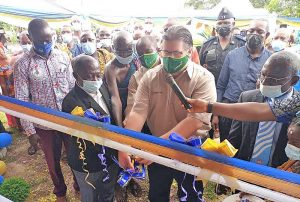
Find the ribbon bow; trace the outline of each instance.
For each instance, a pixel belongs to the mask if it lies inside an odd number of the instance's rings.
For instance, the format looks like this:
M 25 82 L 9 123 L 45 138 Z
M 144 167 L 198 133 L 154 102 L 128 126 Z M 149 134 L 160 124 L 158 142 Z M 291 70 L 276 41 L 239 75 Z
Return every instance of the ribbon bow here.
M 87 109 L 84 113 L 84 117 L 92 119 L 98 121 L 105 123 L 111 123 L 110 116 L 108 115 L 101 115 L 101 113 L 99 112 L 94 112 L 94 110 L 92 109 Z
M 201 146 L 202 142 L 200 137 L 192 137 L 186 140 L 185 138 L 180 135 L 176 133 L 171 133 L 169 136 L 169 140 L 171 140 L 171 141 L 179 143 L 184 144 L 195 147 L 197 147 Z
M 189 145 L 187 146 L 200 147 L 202 144 L 202 142 L 200 137 L 195 137 L 195 136 L 188 139 L 185 138 L 178 134 L 173 132 L 169 136 L 169 140 L 182 144 Z M 184 177 L 181 183 L 181 188 L 182 192 L 186 195 L 180 198 L 180 201 L 187 201 L 188 195 L 187 191 L 184 189 L 183 184 L 184 181 L 186 177 L 186 173 L 184 173 Z M 204 200 L 200 197 L 202 196 L 202 191 L 199 191 L 197 190 L 195 182 L 196 182 L 196 176 L 194 176 L 193 187 L 194 190 L 198 197 L 199 201 L 203 201 Z
M 143 165 L 138 164 L 140 163 L 134 162 L 134 169 L 123 169 L 119 175 L 118 184 L 122 187 L 123 187 L 127 186 L 131 179 L 133 178 L 141 180 L 144 180 L 146 176 L 146 170 L 144 165 L 142 164 Z M 112 155 L 112 159 L 121 169 L 122 167 L 119 163 L 117 159 L 113 156 Z

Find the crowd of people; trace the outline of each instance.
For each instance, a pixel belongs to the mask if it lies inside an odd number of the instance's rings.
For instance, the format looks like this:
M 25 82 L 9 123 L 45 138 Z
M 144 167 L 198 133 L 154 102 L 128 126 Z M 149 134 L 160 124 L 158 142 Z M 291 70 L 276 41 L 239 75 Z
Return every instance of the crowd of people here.
M 71 114 L 76 107 L 81 107 L 84 111 L 90 109 L 103 115 L 110 116 L 111 124 L 163 138 L 168 139 L 170 133 L 175 132 L 186 138 L 193 136 L 227 139 L 238 151 L 235 157 L 240 159 L 267 166 L 276 167 L 300 174 L 300 126 L 298 82 L 299 81 L 300 57 L 293 49 L 293 36 L 288 28 L 278 28 L 275 33 L 270 33 L 268 20 L 262 19 L 252 20 L 248 28 L 242 31 L 235 26 L 235 16 L 226 8 L 222 8 L 216 21 L 215 30 L 216 34 L 205 42 L 200 49 L 193 46 L 192 32 L 173 18 L 168 19 L 160 33 L 153 31 L 154 24 L 151 18 L 146 18 L 144 22 L 136 22 L 132 33 L 125 30 L 112 31 L 106 27 L 95 31 L 83 28 L 79 19 L 74 17 L 70 25 L 63 26 L 58 34 L 44 19 L 34 19 L 28 24 L 28 29 L 21 32 L 18 37 L 21 50 L 10 57 L 6 54 L 5 29 L 0 29 L 0 84 L 4 95 Z M 106 173 L 98 156 L 103 150 L 102 146 L 76 137 L 72 137 L 26 120 L 20 120 L 19 128 L 28 136 L 29 143 L 28 154 L 33 156 L 40 147 L 43 151 L 58 202 L 66 201 L 67 188 L 60 165 L 63 147 L 74 178 L 74 190 L 80 194 L 81 202 L 112 201 L 127 201 L 127 192 L 117 184 L 120 169 L 110 157 L 115 156 L 123 169 L 133 168 L 132 155 L 106 147 L 104 154 L 109 175 L 109 180 L 104 180 Z M 149 201 L 154 202 L 165 202 L 170 200 L 170 190 L 173 180 L 185 188 L 177 191 L 179 201 L 202 201 L 203 185 L 201 181 L 194 181 L 194 176 L 135 156 L 136 161 L 147 166 L 149 178 Z M 190 110 L 184 109 L 180 101 L 166 81 L 166 77 L 171 74 L 192 106 Z M 137 181 L 131 180 L 128 189 L 138 198 L 141 193 L 141 188 Z M 229 188 L 222 186 L 216 186 L 216 194 L 223 194 Z M 84 153 L 85 161 L 81 160 Z M 201 194 L 194 192 L 199 189 Z M 83 144 L 85 149 L 81 150 Z

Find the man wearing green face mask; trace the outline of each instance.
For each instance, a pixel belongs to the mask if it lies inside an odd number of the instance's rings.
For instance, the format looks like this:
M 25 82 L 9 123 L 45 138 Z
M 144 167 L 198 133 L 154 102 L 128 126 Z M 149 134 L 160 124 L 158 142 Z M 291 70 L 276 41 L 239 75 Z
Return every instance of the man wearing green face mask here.
M 151 69 L 159 64 L 160 64 L 160 60 L 159 55 L 157 51 L 157 42 L 155 37 L 151 36 L 145 36 L 138 40 L 136 44 L 136 48 L 140 63 L 141 63 L 141 67 L 134 73 L 129 82 L 128 88 L 128 92 L 127 105 L 125 112 L 125 116 L 127 117 L 133 106 L 136 92 L 140 81 L 145 73 L 150 69 Z M 126 118 L 124 122 L 125 124 L 126 122 Z
M 154 67 L 146 72 L 139 83 L 132 109 L 127 117 L 126 128 L 137 131 L 141 131 L 146 120 L 152 135 L 163 138 L 168 139 L 170 133 L 175 132 L 186 138 L 196 135 L 199 129 L 210 129 L 210 122 L 211 114 L 206 113 L 200 114 L 196 113 L 188 115 L 187 111 L 181 108 L 181 102 L 166 81 L 166 74 L 171 73 L 180 88 L 187 97 L 202 98 L 210 102 L 216 100 L 216 92 L 214 78 L 209 71 L 194 63 L 190 60 L 193 44 L 192 35 L 184 26 L 172 26 L 166 31 L 162 41 L 160 55 L 163 60 L 163 64 Z M 186 175 L 182 172 L 154 163 L 152 163 L 147 160 L 137 158 L 138 161 L 148 165 L 149 180 L 150 184 L 149 197 L 150 202 L 165 201 L 169 201 L 170 188 L 174 178 L 178 184 L 181 184 L 188 194 L 186 200 L 194 202 L 201 200 L 201 194 L 197 195 L 195 188 L 198 192 L 203 191 L 202 181 L 196 181 L 193 187 L 194 176 Z M 130 158 L 127 153 L 119 152 L 119 162 L 123 168 L 131 168 L 132 166 Z M 178 193 L 179 198 L 185 199 L 186 194 L 183 190 L 179 188 Z M 148 63 L 144 61 L 144 66 Z

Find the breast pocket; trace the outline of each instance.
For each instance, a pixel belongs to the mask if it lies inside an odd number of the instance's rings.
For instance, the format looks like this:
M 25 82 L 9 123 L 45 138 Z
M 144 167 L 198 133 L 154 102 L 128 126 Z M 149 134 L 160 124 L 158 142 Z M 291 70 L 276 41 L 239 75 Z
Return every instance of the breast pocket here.
M 207 53 L 206 57 L 205 62 L 208 66 L 208 69 L 216 68 L 216 64 L 217 60 L 216 50 L 214 49 L 210 50 L 207 52 Z

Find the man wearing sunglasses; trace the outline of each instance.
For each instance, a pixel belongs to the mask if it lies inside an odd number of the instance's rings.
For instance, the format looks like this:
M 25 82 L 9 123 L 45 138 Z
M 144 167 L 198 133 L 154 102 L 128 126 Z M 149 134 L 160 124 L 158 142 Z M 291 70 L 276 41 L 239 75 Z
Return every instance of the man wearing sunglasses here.
M 268 166 L 276 167 L 281 165 L 288 159 L 285 153 L 285 148 L 287 144 L 287 134 L 288 124 L 279 123 L 275 121 L 259 122 L 233 121 L 232 124 L 228 139 L 238 151 L 237 158 Z M 281 53 L 270 57 L 264 65 L 258 78 L 260 85 L 259 89 L 243 92 L 239 99 L 239 103 L 248 102 L 271 103 L 280 101 L 284 99 L 292 97 L 292 95 L 297 93 L 293 88 L 298 79 L 297 71 L 289 65 L 289 56 L 285 53 Z

